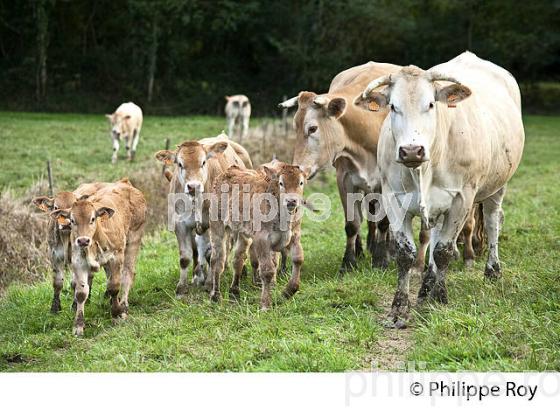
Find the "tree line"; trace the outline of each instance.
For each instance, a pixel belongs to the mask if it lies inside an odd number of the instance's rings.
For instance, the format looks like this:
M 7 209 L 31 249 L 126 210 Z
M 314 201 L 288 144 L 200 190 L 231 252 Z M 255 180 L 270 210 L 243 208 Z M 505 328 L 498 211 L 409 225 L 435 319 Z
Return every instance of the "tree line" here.
M 153 0 L 0 0 L 0 109 L 60 111 L 105 112 L 128 100 L 135 101 L 151 114 L 223 113 L 224 95 L 242 93 L 248 95 L 257 114 L 270 115 L 282 97 L 295 95 L 300 90 L 326 91 L 333 76 L 343 69 L 372 60 L 429 67 L 449 59 L 467 49 L 510 70 L 519 81 L 529 85 L 559 80 L 560 56 L 560 0 L 519 1 L 510 0 L 310 0 Z

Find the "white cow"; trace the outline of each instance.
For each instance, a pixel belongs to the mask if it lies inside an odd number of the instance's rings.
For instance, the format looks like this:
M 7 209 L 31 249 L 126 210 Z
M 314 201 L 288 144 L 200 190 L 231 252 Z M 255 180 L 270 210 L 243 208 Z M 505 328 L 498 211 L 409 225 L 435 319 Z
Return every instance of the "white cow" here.
M 133 160 L 135 155 L 140 136 L 143 119 L 143 114 L 141 108 L 132 102 L 128 102 L 120 105 L 113 114 L 105 114 L 109 120 L 111 125 L 111 134 L 113 146 L 112 163 L 116 163 L 119 147 L 119 140 L 124 137 L 128 160 Z
M 520 91 L 515 79 L 504 69 L 469 52 L 465 52 L 454 59 L 425 71 L 413 66 L 403 68 L 400 72 L 372 81 L 354 103 L 372 111 L 390 108 L 390 114 L 385 120 L 381 131 L 378 148 L 378 162 L 381 173 L 385 207 L 388 211 L 397 246 L 398 286 L 392 305 L 391 320 L 396 327 L 405 327 L 409 309 L 409 272 L 415 258 L 416 250 L 412 234 L 412 217 L 419 216 L 424 226 L 431 228 L 430 261 L 419 294 L 419 303 L 428 298 L 444 303 L 448 302 L 445 275 L 450 261 L 453 257 L 454 244 L 474 202 L 483 204 L 484 224 L 488 238 L 489 254 L 484 274 L 489 278 L 497 278 L 500 274 L 498 243 L 502 202 L 508 182 L 520 163 L 524 144 L 524 131 L 521 114 Z
M 240 138 L 240 142 L 247 136 L 249 127 L 249 122 L 251 114 L 251 106 L 248 97 L 244 95 L 235 95 L 231 96 L 225 96 L 226 102 L 225 110 L 227 121 L 228 135 L 230 138 L 234 138 L 234 129 L 236 124 L 238 125 Z

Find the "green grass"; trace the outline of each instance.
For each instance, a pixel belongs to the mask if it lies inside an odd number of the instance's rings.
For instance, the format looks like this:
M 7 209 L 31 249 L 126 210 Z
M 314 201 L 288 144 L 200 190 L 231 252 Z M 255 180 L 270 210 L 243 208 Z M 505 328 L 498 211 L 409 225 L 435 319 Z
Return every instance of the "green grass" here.
M 303 222 L 303 244 L 306 256 L 300 292 L 291 300 L 284 300 L 279 294 L 287 278 L 281 278 L 274 292 L 275 308 L 265 313 L 258 311 L 259 290 L 247 279 L 243 282 L 241 302 L 210 303 L 205 292 L 193 290 L 185 301 L 176 301 L 174 291 L 179 272 L 177 247 L 173 233 L 162 232 L 146 238 L 138 263 L 137 280 L 130 297 L 130 317 L 126 322 L 113 325 L 104 296 L 103 274 L 97 274 L 90 302 L 86 307 L 86 329 L 84 339 L 72 337 L 71 296 L 67 284 L 62 298 L 63 310 L 58 316 L 48 313 L 52 291 L 49 279 L 31 286 L 13 284 L 0 302 L 0 371 L 339 371 L 364 368 L 379 355 L 378 342 L 388 336 L 382 325 L 382 305 L 391 299 L 396 281 L 394 266 L 385 272 L 369 269 L 365 259 L 358 270 L 340 279 L 337 274 L 344 243 L 343 218 L 332 173 L 322 182 L 314 182 L 308 191 L 327 192 L 334 206 L 333 218 L 321 223 Z M 523 163 L 510 184 L 505 205 L 506 219 L 500 248 L 504 278 L 494 284 L 483 280 L 483 260 L 478 261 L 474 270 L 465 272 L 462 262 L 454 262 L 448 278 L 450 302 L 448 306 L 435 305 L 417 313 L 412 333 L 412 347 L 402 359 L 423 362 L 428 370 L 560 370 L 560 195 L 557 190 L 560 117 L 527 117 L 526 122 L 527 140 Z M 153 151 L 160 149 L 166 136 L 173 141 L 216 134 L 224 127 L 222 118 L 147 118 L 139 148 L 138 162 L 110 167 L 110 142 L 103 117 L 94 116 L 23 114 L 0 114 L 0 138 L 2 161 L 0 185 L 22 189 L 33 182 L 48 156 L 54 161 L 58 187 L 69 187 L 85 179 L 111 180 L 126 174 L 130 168 L 160 166 L 151 159 Z M 228 269 L 223 282 L 224 296 L 232 273 Z

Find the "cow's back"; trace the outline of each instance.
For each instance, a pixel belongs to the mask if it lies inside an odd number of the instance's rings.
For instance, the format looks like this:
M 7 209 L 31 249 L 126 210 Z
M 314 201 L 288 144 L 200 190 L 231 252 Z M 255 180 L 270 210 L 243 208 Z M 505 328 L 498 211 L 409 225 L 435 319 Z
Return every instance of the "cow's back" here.
M 455 169 L 459 156 L 465 165 L 463 171 L 470 176 L 474 175 L 481 178 L 481 188 L 476 200 L 481 200 L 492 194 L 509 180 L 519 165 L 524 145 L 524 130 L 522 120 L 519 88 L 515 80 L 508 71 L 490 62 L 479 58 L 470 52 L 466 52 L 446 63 L 433 67 L 428 71 L 439 72 L 455 78 L 470 89 L 472 93 L 470 97 L 460 103 L 454 108 L 443 107 L 440 111 L 440 123 L 449 125 L 449 131 L 441 130 L 442 134 L 447 135 L 448 148 L 443 159 L 452 172 L 461 172 Z
M 130 115 L 130 121 L 133 127 L 141 128 L 143 120 L 143 113 L 140 107 L 132 102 L 128 102 L 120 105 L 115 112 L 116 113 L 125 116 Z
M 346 113 L 339 119 L 346 132 L 347 137 L 354 143 L 363 147 L 375 156 L 377 151 L 377 144 L 382 123 L 387 114 L 387 110 L 381 110 L 377 112 L 366 111 L 354 105 L 353 101 L 371 81 L 382 76 L 398 72 L 401 68 L 400 66 L 384 63 L 368 62 L 368 63 L 351 68 L 344 71 L 335 76 L 331 83 L 328 94 L 329 98 L 343 97 L 346 101 Z

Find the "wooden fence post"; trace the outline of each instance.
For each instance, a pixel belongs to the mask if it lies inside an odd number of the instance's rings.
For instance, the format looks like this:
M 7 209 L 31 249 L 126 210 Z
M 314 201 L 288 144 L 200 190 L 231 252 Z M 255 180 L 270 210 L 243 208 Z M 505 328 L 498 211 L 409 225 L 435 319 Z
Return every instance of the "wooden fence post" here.
M 165 149 L 168 150 L 169 150 L 170 146 L 170 139 L 168 138 L 166 138 L 165 143 Z M 165 175 L 166 167 L 165 161 L 162 167 L 162 175 Z
M 51 199 L 54 195 L 53 181 L 52 174 L 51 161 L 49 160 L 48 159 L 47 164 L 48 179 L 49 187 L 49 197 L 51 197 Z
M 288 134 L 288 125 L 287 118 L 288 110 L 287 108 L 283 108 L 282 113 L 282 121 L 284 128 L 284 134 L 286 138 Z M 287 96 L 285 94 L 283 97 L 283 101 L 285 101 L 287 100 Z

